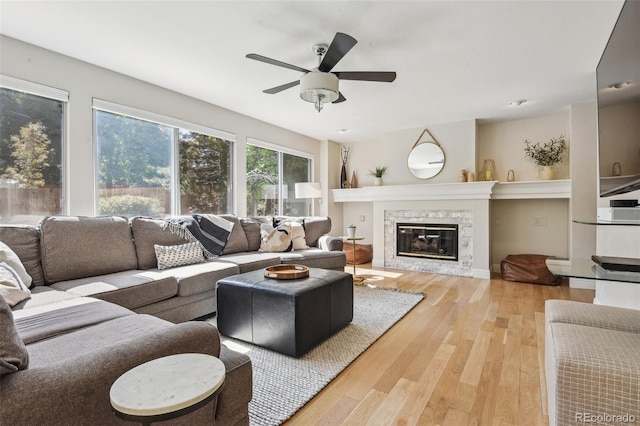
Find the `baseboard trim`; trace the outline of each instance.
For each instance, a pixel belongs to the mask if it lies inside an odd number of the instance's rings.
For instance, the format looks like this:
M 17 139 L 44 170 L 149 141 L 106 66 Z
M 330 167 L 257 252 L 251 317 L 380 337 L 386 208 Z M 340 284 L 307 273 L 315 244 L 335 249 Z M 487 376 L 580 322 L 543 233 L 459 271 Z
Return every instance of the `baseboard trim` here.
M 596 286 L 595 285 L 595 280 L 590 279 L 576 278 L 569 278 L 569 284 L 571 288 L 581 289 L 594 290 L 595 290 Z
M 372 266 L 374 267 L 381 268 L 385 268 L 384 259 L 373 259 L 372 262 Z
M 474 269 L 473 268 L 472 273 L 473 278 L 486 279 L 490 279 L 491 277 L 491 271 L 487 269 Z

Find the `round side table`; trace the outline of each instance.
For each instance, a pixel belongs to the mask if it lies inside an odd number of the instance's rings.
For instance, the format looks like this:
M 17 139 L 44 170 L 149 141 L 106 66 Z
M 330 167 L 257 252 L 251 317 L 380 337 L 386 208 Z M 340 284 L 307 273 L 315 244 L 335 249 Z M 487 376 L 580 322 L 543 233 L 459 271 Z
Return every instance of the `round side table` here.
M 344 240 L 352 242 L 353 248 L 353 256 L 354 260 L 353 265 L 353 282 L 356 283 L 361 283 L 365 281 L 365 277 L 359 276 L 356 275 L 356 265 L 355 261 L 356 251 L 356 241 L 359 241 L 364 240 L 364 237 L 350 237 L 346 236 L 344 237 L 340 237 Z
M 149 425 L 153 422 L 171 419 L 190 413 L 205 405 L 217 396 L 223 387 L 225 378 L 225 367 L 221 360 L 213 356 L 205 354 L 187 353 L 163 357 L 142 364 L 124 373 L 113 384 L 110 390 L 110 401 L 116 415 L 125 420 L 140 422 L 145 425 Z

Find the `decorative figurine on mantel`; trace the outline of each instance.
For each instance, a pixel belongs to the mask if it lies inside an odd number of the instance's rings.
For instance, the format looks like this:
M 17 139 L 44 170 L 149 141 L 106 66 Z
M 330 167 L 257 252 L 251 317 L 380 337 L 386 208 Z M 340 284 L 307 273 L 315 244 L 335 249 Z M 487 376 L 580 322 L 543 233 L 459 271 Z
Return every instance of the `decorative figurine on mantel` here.
M 525 146 L 525 156 L 532 159 L 538 166 L 542 166 L 541 176 L 543 180 L 550 180 L 554 179 L 554 171 L 553 166 L 562 161 L 567 150 L 567 146 L 564 135 L 561 134 L 559 137 L 550 139 L 550 141 L 542 144 L 538 142 L 534 144 L 528 140 L 524 140 Z
M 341 169 L 340 188 L 347 188 L 352 185 L 347 185 L 348 182 L 346 166 L 350 157 L 350 147 L 343 145 L 341 148 L 341 160 L 342 164 Z

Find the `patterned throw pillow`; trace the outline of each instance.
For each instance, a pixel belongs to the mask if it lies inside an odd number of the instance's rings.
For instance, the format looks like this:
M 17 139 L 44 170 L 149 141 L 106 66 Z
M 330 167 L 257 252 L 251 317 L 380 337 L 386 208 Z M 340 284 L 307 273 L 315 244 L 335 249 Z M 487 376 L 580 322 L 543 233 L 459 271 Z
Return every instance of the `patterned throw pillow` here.
M 191 242 L 185 244 L 168 246 L 154 245 L 158 266 L 159 269 L 166 269 L 178 266 L 205 262 L 205 260 L 200 242 Z
M 287 224 L 282 224 L 275 228 L 268 224 L 263 223 L 261 226 L 261 243 L 259 251 L 262 252 L 287 252 L 292 250 L 293 246 L 291 235 L 291 227 Z

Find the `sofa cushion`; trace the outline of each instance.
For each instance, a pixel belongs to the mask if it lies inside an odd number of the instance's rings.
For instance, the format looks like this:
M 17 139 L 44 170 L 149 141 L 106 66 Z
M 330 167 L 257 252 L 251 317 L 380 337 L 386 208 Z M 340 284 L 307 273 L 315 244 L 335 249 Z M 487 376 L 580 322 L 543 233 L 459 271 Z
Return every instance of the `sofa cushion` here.
M 277 265 L 281 263 L 280 257 L 281 253 L 244 252 L 246 253 L 237 253 L 230 255 L 223 256 L 217 259 L 220 262 L 227 262 L 239 266 L 239 272 L 242 273 Z
M 223 251 L 222 250 L 222 255 L 235 253 L 240 252 L 244 252 L 248 250 L 248 243 L 246 235 L 243 227 L 239 219 L 235 215 L 225 214 L 220 216 L 234 224 L 229 238 Z
M 99 322 L 89 326 L 70 329 L 67 333 L 61 334 L 54 339 L 42 339 L 28 345 L 29 350 L 32 354 L 33 368 L 42 367 L 46 368 L 53 360 L 61 361 L 93 352 L 104 350 L 129 340 L 151 335 L 172 326 L 171 323 L 151 316 L 132 313 L 130 315 L 122 316 Z
M 239 268 L 235 265 L 214 260 L 215 261 L 207 261 L 203 263 L 177 267 L 166 270 L 153 270 L 145 271 L 146 276 L 159 280 L 174 277 L 178 283 L 178 287 L 177 294 L 182 297 L 204 292 L 215 289 L 216 282 L 222 278 L 239 273 Z
M 0 376 L 22 370 L 27 368 L 29 363 L 29 354 L 23 341 L 19 335 L 14 322 L 12 312 L 8 305 L 2 296 L 0 297 Z
M 58 303 L 67 300 L 81 297 L 80 296 L 55 289 L 49 286 L 35 286 L 31 291 L 31 297 L 23 301 L 12 307 L 13 312 L 23 309 L 30 309 L 54 303 Z
M 41 286 L 45 284 L 40 260 L 40 233 L 38 229 L 32 226 L 26 225 L 0 225 L 0 240 L 8 246 L 19 258 L 27 273 L 32 279 L 32 285 L 37 286 Z
M 118 305 L 92 298 L 74 298 L 29 309 L 25 309 L 14 312 L 15 324 L 20 335 L 26 344 L 52 338 L 75 330 L 93 325 L 116 318 L 135 314 L 131 311 Z
M 248 247 L 246 251 L 258 251 L 260 247 L 261 236 L 260 233 L 260 227 L 261 223 L 254 218 L 240 218 L 240 222 L 245 234 L 246 240 L 247 238 Z
M 166 269 L 179 266 L 205 262 L 205 260 L 200 242 L 192 242 L 179 245 L 166 246 L 154 245 L 154 247 L 158 264 L 158 269 Z
M 163 229 L 164 224 L 164 220 L 139 217 L 135 217 L 130 220 L 132 233 L 134 241 L 138 264 L 138 269 L 150 269 L 157 268 L 157 261 L 154 246 L 155 244 L 167 246 L 183 244 L 189 241 L 184 238 L 171 232 L 167 229 Z
M 327 251 L 314 248 L 290 252 L 280 254 L 281 262 L 283 263 L 302 264 L 311 267 L 317 268 L 338 270 L 342 271 L 346 263 L 346 255 L 341 251 Z
M 581 325 L 606 329 L 622 331 L 640 334 L 640 311 L 633 309 L 622 308 L 588 303 L 564 300 L 548 300 L 545 304 L 545 315 L 548 323 L 563 323 Z
M 80 296 L 89 296 L 114 303 L 127 308 L 132 309 L 170 298 L 176 295 L 178 291 L 177 279 L 172 274 L 157 279 L 150 271 L 130 270 L 104 275 L 59 282 L 50 286 L 56 289 Z
M 41 220 L 41 250 L 43 270 L 46 281 L 50 283 L 135 269 L 137 265 L 136 253 L 129 224 L 126 218 L 114 216 L 88 217 L 52 216 Z

